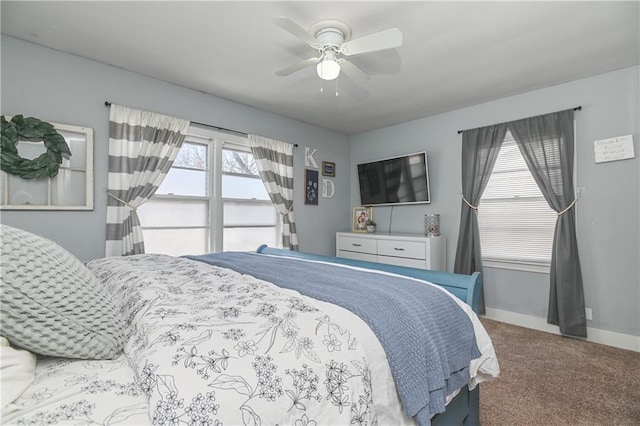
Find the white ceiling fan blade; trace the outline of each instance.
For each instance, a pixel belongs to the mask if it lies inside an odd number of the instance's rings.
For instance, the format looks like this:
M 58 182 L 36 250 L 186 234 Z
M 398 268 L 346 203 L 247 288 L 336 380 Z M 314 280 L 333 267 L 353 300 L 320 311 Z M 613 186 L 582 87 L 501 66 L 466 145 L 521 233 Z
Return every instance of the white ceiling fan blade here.
M 348 77 L 358 83 L 365 84 L 369 79 L 369 75 L 364 72 L 358 67 L 353 64 L 347 60 L 342 58 L 337 61 L 340 65 L 341 71 Z
M 281 76 L 286 76 L 291 74 L 308 66 L 316 64 L 321 61 L 321 57 L 316 58 L 310 58 L 293 65 L 284 68 L 276 72 L 276 75 Z
M 319 49 L 323 44 L 318 40 L 311 34 L 295 22 L 287 17 L 282 16 L 273 19 L 274 23 L 286 31 L 297 37 L 314 48 Z
M 387 30 L 382 31 L 348 41 L 342 44 L 340 51 L 346 56 L 399 47 L 402 45 L 403 37 L 401 31 L 397 28 L 392 28 Z

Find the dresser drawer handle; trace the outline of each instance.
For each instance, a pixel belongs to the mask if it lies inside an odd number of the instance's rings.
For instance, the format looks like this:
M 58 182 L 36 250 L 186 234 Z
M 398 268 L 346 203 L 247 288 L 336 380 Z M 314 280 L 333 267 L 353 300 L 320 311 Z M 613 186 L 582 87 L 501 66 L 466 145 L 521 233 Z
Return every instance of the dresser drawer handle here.
M 361 247 L 361 244 L 353 243 L 351 244 L 355 247 Z
M 394 250 L 399 251 L 403 251 L 406 249 L 402 248 L 394 247 Z

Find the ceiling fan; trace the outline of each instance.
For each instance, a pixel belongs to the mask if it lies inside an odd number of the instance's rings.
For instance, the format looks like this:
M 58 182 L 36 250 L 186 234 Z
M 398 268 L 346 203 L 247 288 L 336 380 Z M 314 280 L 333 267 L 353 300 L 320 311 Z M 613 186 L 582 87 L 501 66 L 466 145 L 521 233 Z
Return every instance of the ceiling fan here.
M 297 37 L 319 52 L 319 56 L 309 58 L 298 63 L 284 68 L 275 73 L 279 76 L 286 76 L 309 66 L 315 65 L 319 77 L 325 80 L 332 80 L 338 77 L 341 71 L 350 78 L 355 81 L 362 83 L 367 81 L 369 77 L 366 73 L 349 61 L 346 57 L 359 54 L 394 48 L 401 46 L 403 38 L 402 34 L 398 28 L 392 28 L 351 40 L 351 28 L 346 24 L 337 20 L 323 20 L 311 26 L 308 31 L 286 16 L 274 18 L 274 23 L 286 31 Z

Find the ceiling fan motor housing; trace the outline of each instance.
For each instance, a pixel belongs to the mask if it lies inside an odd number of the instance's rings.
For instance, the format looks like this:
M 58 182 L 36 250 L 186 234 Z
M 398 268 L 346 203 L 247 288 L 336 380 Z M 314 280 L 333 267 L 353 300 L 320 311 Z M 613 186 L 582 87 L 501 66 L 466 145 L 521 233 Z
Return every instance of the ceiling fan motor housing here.
M 340 47 L 344 41 L 344 36 L 342 32 L 338 29 L 334 28 L 326 28 L 319 31 L 316 35 L 316 38 L 323 44 L 322 51 L 332 46 L 337 51 Z
M 328 49 L 338 52 L 342 44 L 350 39 L 351 35 L 351 30 L 349 26 L 341 21 L 333 20 L 323 20 L 316 23 L 309 28 L 309 33 L 314 34 L 316 39 L 320 42 L 322 46 L 319 50 L 323 52 Z

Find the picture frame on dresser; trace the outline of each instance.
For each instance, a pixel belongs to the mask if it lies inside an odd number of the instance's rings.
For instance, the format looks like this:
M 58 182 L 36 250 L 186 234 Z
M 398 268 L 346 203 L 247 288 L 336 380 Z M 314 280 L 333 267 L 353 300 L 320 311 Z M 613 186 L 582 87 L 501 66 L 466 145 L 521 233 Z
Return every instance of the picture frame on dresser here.
M 373 220 L 373 207 L 358 206 L 353 208 L 352 221 L 352 232 L 358 232 L 363 233 L 367 232 L 367 223 Z

